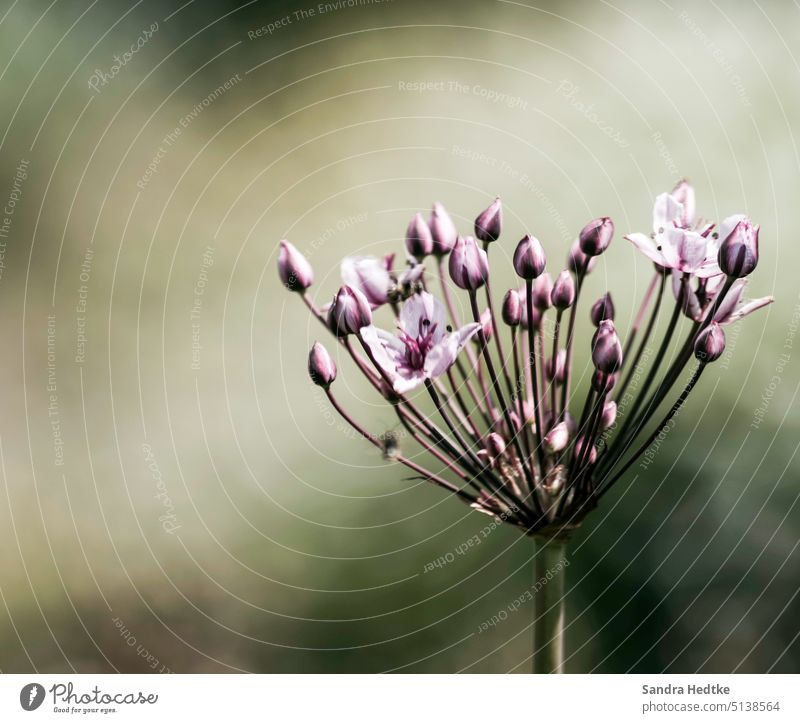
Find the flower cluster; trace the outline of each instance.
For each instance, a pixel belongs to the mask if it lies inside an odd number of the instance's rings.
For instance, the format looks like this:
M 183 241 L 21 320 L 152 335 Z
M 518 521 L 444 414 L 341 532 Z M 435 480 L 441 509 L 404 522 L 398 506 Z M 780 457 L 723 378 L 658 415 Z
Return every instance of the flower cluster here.
M 632 233 L 626 237 L 654 263 L 654 274 L 623 343 L 615 323 L 615 307 L 609 292 L 593 302 L 588 313 L 595 330 L 589 343 L 578 344 L 574 327 L 584 281 L 611 243 L 616 229 L 610 217 L 597 218 L 584 226 L 570 250 L 563 270 L 552 279 L 541 242 L 528 233 L 517 243 L 512 263 L 521 285 L 505 292 L 497 314 L 490 282 L 489 250 L 503 235 L 503 210 L 499 197 L 474 220 L 474 235 L 461 235 L 443 205 L 436 203 L 428 220 L 416 213 L 406 231 L 406 264 L 402 271 L 394 270 L 394 257 L 348 257 L 340 265 L 343 284 L 330 303 L 318 307 L 306 293 L 313 282 L 312 266 L 289 241 L 280 241 L 279 275 L 287 289 L 297 293 L 392 410 L 409 435 L 427 453 L 426 466 L 395 449 L 387 457 L 461 498 L 474 508 L 540 537 L 564 534 L 573 528 L 673 420 L 706 367 L 725 352 L 724 327 L 772 301 L 771 297 L 743 302 L 746 278 L 757 266 L 759 227 L 742 215 L 729 216 L 718 225 L 695 217 L 694 189 L 686 181 L 655 199 L 652 234 Z M 383 450 L 384 438 L 367 430 L 345 410 L 331 390 L 338 369 L 325 347 L 315 342 L 308 359 L 310 379 L 324 390 L 335 409 L 366 439 Z M 582 403 L 571 388 L 574 349 L 585 349 L 594 369 Z M 640 383 L 641 364 L 664 306 L 667 287 L 675 301 L 657 351 Z M 689 382 L 663 417 L 655 417 L 685 367 L 695 359 Z M 460 320 L 453 287 L 466 292 L 470 319 Z M 378 312 L 393 320 L 391 331 L 375 323 Z M 443 303 L 431 292 L 437 276 Z M 622 416 L 618 401 L 631 399 Z M 637 388 L 626 395 L 635 377 Z

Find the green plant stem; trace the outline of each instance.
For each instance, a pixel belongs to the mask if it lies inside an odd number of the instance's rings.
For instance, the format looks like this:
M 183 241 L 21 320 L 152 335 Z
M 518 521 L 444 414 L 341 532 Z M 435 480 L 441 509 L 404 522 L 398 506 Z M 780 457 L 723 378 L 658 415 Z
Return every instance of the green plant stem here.
M 538 539 L 536 553 L 534 559 L 534 608 L 533 641 L 533 673 L 538 674 L 563 673 L 564 656 L 564 633 L 565 613 L 564 584 L 565 571 L 563 563 L 566 556 L 567 540 L 560 538 Z M 541 581 L 545 581 L 537 592 L 536 587 Z

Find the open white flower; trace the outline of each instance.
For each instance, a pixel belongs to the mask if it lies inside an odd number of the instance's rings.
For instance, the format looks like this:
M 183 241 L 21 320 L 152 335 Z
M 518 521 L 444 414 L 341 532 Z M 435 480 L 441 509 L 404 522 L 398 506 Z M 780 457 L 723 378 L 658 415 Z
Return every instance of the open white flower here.
M 444 374 L 454 363 L 458 354 L 464 346 L 480 329 L 480 323 L 468 324 L 456 331 L 448 331 L 444 307 L 437 299 L 427 292 L 421 292 L 408 299 L 401 309 L 398 324 L 398 334 L 394 335 L 373 325 L 361 329 L 361 337 L 369 348 L 376 361 L 391 380 L 395 391 L 400 394 L 413 390 L 428 380 Z
M 653 210 L 653 232 L 649 235 L 642 233 L 632 233 L 624 236 L 649 258 L 661 267 L 704 278 L 721 273 L 716 260 L 720 242 L 710 234 L 712 226 L 708 225 L 705 229 L 700 230 L 690 227 L 694 222 L 694 193 L 688 183 L 682 181 L 672 193 L 663 193 L 656 197 Z M 683 198 L 685 203 L 680 202 L 679 198 Z

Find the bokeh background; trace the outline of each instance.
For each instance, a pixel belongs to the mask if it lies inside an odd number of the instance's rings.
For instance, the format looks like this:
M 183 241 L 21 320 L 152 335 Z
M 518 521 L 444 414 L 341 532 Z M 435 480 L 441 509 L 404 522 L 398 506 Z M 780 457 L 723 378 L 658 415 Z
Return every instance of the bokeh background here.
M 761 224 L 761 260 L 748 295 L 775 294 L 776 304 L 729 330 L 729 354 L 709 371 L 648 471 L 622 481 L 575 536 L 567 579 L 568 672 L 797 672 L 800 667 L 798 393 L 799 160 L 795 129 L 800 123 L 800 7 L 779 1 L 559 2 L 492 0 L 349 2 L 138 2 L 13 0 L 0 8 L 0 203 L 14 205 L 0 243 L 2 402 L 0 414 L 0 667 L 1 671 L 525 672 L 530 666 L 532 608 L 527 605 L 484 633 L 477 629 L 531 586 L 533 545 L 513 529 L 499 529 L 449 565 L 423 572 L 485 527 L 488 519 L 414 479 L 343 428 L 305 373 L 306 350 L 325 333 L 280 285 L 275 269 L 278 239 L 290 238 L 316 269 L 315 298 L 325 302 L 339 285 L 338 263 L 345 254 L 400 251 L 407 219 L 440 199 L 464 230 L 497 193 L 504 199 L 508 231 L 492 251 L 496 290 L 513 283 L 509 260 L 516 239 L 529 230 L 543 240 L 556 273 L 576 232 L 592 216 L 615 218 L 618 237 L 589 282 L 587 298 L 611 289 L 624 329 L 651 275 L 651 265 L 620 236 L 650 227 L 652 198 L 686 175 L 696 185 L 700 214 L 715 220 L 743 210 Z M 393 427 L 393 416 L 342 359 L 337 390 L 356 416 L 377 433 Z M 589 333 L 584 312 L 578 334 Z

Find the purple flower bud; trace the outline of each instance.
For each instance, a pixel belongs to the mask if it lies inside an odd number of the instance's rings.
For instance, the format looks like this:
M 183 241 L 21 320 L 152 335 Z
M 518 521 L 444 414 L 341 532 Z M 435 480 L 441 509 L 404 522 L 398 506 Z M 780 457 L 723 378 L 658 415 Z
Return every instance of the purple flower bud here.
M 522 328 L 527 329 L 531 328 L 535 329 L 539 329 L 541 325 L 542 313 L 538 308 L 534 306 L 532 312 L 533 310 L 532 326 L 529 322 L 527 311 L 527 305 L 524 301 L 521 305 L 521 317 L 520 324 Z M 521 300 L 526 298 L 527 290 L 523 288 L 518 292 L 520 296 Z
M 568 410 L 564 414 L 564 422 L 566 423 L 570 436 L 574 436 L 577 431 L 577 423 L 572 414 Z
M 539 241 L 534 237 L 530 235 L 526 235 L 518 244 L 513 257 L 513 263 L 516 273 L 522 278 L 529 280 L 533 280 L 542 274 L 545 268 L 546 260 L 544 251 Z
M 581 231 L 579 235 L 579 241 L 580 247 L 584 254 L 591 256 L 596 256 L 603 253 L 607 249 L 611 242 L 614 231 L 614 224 L 610 217 L 600 217 L 588 223 Z
M 545 369 L 548 380 L 552 381 L 554 380 L 556 384 L 563 384 L 565 379 L 566 351 L 565 349 L 560 349 L 557 353 L 555 359 L 551 358 L 547 360 Z
M 617 412 L 617 404 L 613 401 L 609 401 L 604 406 L 603 413 L 602 411 L 600 425 L 602 430 L 606 430 L 612 426 L 616 420 Z
M 575 459 L 579 461 L 584 458 L 589 441 L 585 436 L 581 436 L 576 441 L 573 452 Z M 592 443 L 588 456 L 587 464 L 592 465 L 596 461 L 597 455 L 596 449 Z
M 617 381 L 618 375 L 612 374 L 607 374 L 599 370 L 595 370 L 590 381 L 591 386 L 596 392 L 608 394 L 614 387 Z
M 592 346 L 592 360 L 596 369 L 608 375 L 612 375 L 620 368 L 622 361 L 622 348 L 613 321 L 606 320 L 601 322 L 593 337 Z
M 502 316 L 504 323 L 514 328 L 520 324 L 522 315 L 522 305 L 519 293 L 515 289 L 509 289 L 506 293 L 503 300 L 502 309 Z
M 451 252 L 455 244 L 458 235 L 456 227 L 450 216 L 441 203 L 436 202 L 433 206 L 432 212 L 428 222 L 429 227 L 433 241 L 433 254 L 439 257 L 443 256 Z
M 545 272 L 534 281 L 533 288 L 533 305 L 541 311 L 547 310 L 551 305 L 551 296 L 553 283 L 549 273 Z
M 551 294 L 551 302 L 555 308 L 563 311 L 568 308 L 573 304 L 575 297 L 575 284 L 572 276 L 569 271 L 564 270 L 558 276 L 553 286 Z
M 491 458 L 495 459 L 502 456 L 507 448 L 504 440 L 499 434 L 492 432 L 487 437 L 486 448 Z
M 722 222 L 720 229 L 722 233 L 730 226 L 730 222 L 739 219 L 721 243 L 718 254 L 718 263 L 720 268 L 727 276 L 739 278 L 747 276 L 755 269 L 758 262 L 758 239 L 760 226 L 752 224 L 748 217 L 731 217 Z
M 588 256 L 581 250 L 579 240 L 576 240 L 571 247 L 568 255 L 567 266 L 569 270 L 577 274 L 583 269 L 586 275 L 591 272 L 595 266 L 597 261 L 597 257 Z
M 314 276 L 312 267 L 306 258 L 287 240 L 281 240 L 278 261 L 279 277 L 287 289 L 294 292 L 304 293 L 306 289 L 312 285 Z
M 407 227 L 406 236 L 406 247 L 409 254 L 419 261 L 432 253 L 434 245 L 433 239 L 430 228 L 425 222 L 421 214 L 417 213 L 412 219 Z
M 590 317 L 594 326 L 598 326 L 604 320 L 614 321 L 615 311 L 611 296 L 608 292 L 599 299 L 593 305 L 590 312 Z
M 325 347 L 318 342 L 315 342 L 310 351 L 308 359 L 308 369 L 309 375 L 313 383 L 323 388 L 327 389 L 336 378 L 337 373 L 337 369 L 335 364 Z
M 484 285 L 489 275 L 488 259 L 484 250 L 478 247 L 473 237 L 458 237 L 454 248 L 449 259 L 449 269 L 451 277 L 455 284 L 465 290 L 474 291 Z
M 480 322 L 483 335 L 483 339 L 487 342 L 491 340 L 493 333 L 492 315 L 489 309 L 487 308 L 480 314 Z M 479 341 L 480 335 L 476 335 L 472 338 L 476 341 Z
M 699 334 L 694 346 L 694 353 L 696 358 L 701 362 L 708 363 L 715 361 L 724 353 L 726 341 L 724 331 L 717 322 L 712 321 L 707 328 Z
M 548 453 L 553 454 L 563 451 L 569 443 L 570 433 L 566 422 L 562 421 L 553 427 L 543 439 L 543 446 Z
M 357 289 L 347 286 L 342 286 L 337 293 L 329 312 L 329 325 L 337 336 L 346 336 L 350 334 L 357 334 L 361 328 L 372 324 L 372 315 L 370 305 L 366 297 Z
M 497 197 L 488 208 L 481 213 L 475 220 L 475 235 L 481 242 L 492 242 L 497 240 L 501 234 L 503 221 L 502 214 L 502 205 L 499 197 Z

